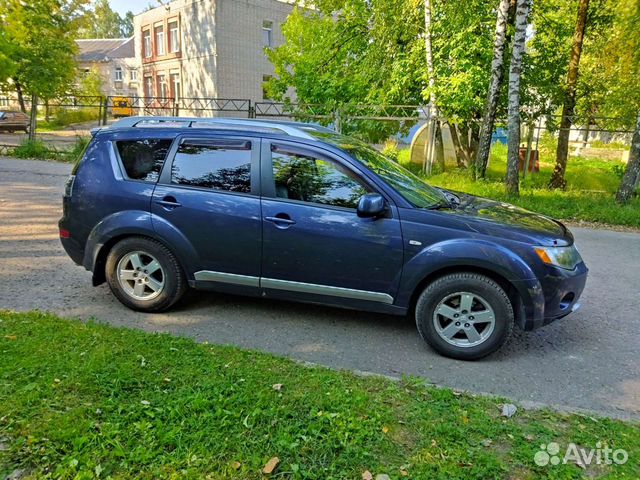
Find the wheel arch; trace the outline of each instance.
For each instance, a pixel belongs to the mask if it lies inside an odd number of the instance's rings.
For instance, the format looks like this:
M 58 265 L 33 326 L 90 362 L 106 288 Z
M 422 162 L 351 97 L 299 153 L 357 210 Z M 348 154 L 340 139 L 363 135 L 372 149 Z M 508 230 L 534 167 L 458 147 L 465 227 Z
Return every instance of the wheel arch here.
M 414 315 L 416 304 L 420 295 L 429 284 L 446 275 L 458 273 L 474 273 L 486 276 L 497 283 L 505 292 L 509 298 L 511 304 L 514 311 L 515 318 L 517 319 L 524 314 L 521 295 L 515 285 L 502 274 L 484 266 L 472 265 L 448 265 L 433 271 L 428 274 L 417 283 L 411 294 L 408 307 L 410 314 Z

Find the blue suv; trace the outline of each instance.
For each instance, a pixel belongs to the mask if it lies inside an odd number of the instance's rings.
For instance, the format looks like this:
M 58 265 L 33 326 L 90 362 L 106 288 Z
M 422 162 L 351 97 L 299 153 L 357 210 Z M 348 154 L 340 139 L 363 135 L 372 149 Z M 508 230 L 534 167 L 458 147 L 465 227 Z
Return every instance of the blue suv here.
M 92 272 L 94 286 L 107 281 L 114 295 L 128 308 L 148 312 L 166 311 L 190 288 L 300 301 L 400 315 L 414 314 L 420 336 L 441 354 L 462 359 L 477 359 L 498 350 L 510 336 L 514 325 L 529 331 L 574 312 L 588 273 L 567 228 L 558 221 L 507 204 L 433 187 L 365 144 L 322 127 L 298 123 L 227 119 L 197 119 L 165 117 L 131 117 L 95 132 L 85 153 L 66 184 L 63 201 L 64 213 L 59 223 L 61 243 L 72 260 Z

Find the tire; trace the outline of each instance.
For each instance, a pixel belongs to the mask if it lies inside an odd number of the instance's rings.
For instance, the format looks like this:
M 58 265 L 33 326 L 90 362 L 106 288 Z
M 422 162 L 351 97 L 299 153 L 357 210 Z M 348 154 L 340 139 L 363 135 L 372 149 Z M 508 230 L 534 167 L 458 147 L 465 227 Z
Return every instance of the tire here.
M 108 254 L 105 269 L 106 278 L 111 290 L 118 300 L 126 306 L 134 310 L 145 312 L 160 312 L 168 309 L 179 300 L 187 289 L 187 284 L 185 276 L 175 255 L 165 246 L 161 243 L 151 239 L 142 237 L 131 237 L 123 240 L 114 245 Z
M 512 332 L 514 323 L 514 314 L 512 305 L 506 293 L 495 281 L 483 275 L 474 273 L 456 273 L 443 276 L 427 286 L 421 294 L 417 302 L 415 312 L 417 328 L 421 336 L 431 347 L 444 356 L 464 360 L 475 360 L 486 356 L 498 350 L 509 338 Z

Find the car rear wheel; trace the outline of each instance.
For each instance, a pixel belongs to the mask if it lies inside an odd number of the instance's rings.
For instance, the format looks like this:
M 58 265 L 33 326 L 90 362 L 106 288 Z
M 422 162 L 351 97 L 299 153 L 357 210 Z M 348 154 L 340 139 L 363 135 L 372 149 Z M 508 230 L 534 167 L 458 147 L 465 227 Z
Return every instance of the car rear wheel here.
M 512 305 L 505 291 L 491 278 L 475 273 L 456 273 L 443 276 L 427 286 L 420 296 L 416 305 L 416 322 L 420 335 L 430 346 L 443 355 L 454 358 L 468 360 L 479 359 L 496 351 L 507 341 L 513 331 L 514 317 Z
M 174 254 L 162 244 L 154 240 L 140 237 L 133 237 L 122 240 L 113 247 L 109 253 L 106 264 L 106 272 L 107 281 L 114 295 L 126 306 L 132 309 L 147 312 L 158 312 L 168 309 L 181 298 L 187 287 L 186 278 Z

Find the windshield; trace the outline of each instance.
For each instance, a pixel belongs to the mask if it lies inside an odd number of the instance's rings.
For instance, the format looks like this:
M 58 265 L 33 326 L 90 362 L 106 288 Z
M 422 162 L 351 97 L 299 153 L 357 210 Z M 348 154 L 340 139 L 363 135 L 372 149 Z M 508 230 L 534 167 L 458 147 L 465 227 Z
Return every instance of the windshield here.
M 359 142 L 342 137 L 332 135 L 333 138 L 322 138 L 330 141 L 340 148 L 348 153 L 374 172 L 411 204 L 418 208 L 430 208 L 435 206 L 449 203 L 443 193 L 426 183 L 418 177 L 394 161 L 384 156 L 373 148 Z

